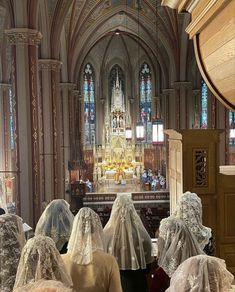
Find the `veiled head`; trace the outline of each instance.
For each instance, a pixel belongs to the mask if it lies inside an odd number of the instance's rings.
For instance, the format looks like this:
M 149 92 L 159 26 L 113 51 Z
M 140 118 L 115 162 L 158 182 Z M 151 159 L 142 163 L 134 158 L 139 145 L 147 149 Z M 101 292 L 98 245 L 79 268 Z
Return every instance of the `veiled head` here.
M 25 243 L 25 238 L 22 225 L 23 223 L 21 218 L 15 215 L 11 214 L 0 215 L 0 292 L 11 292 L 14 285 L 17 268 L 19 262 L 21 251 Z
M 198 292 L 229 292 L 231 284 L 234 278 L 232 274 L 226 269 L 225 261 L 218 258 L 205 255 L 199 255 L 190 258 L 186 260 L 180 265 L 171 278 L 170 287 L 167 291 L 170 292 L 191 292 L 189 291 Z
M 66 285 L 71 287 L 72 283 L 71 280 L 67 272 L 63 262 L 54 242 L 51 238 L 44 236 L 39 235 L 32 238 L 28 240 L 22 252 L 17 272 L 15 284 L 15 288 L 21 287 L 32 281 L 32 282 L 43 279 L 52 280 L 56 280 L 60 281 Z
M 178 202 L 176 209 L 174 213 L 175 216 L 181 219 L 186 223 L 188 227 L 197 239 L 202 249 L 203 248 L 204 248 L 207 243 L 208 243 L 211 236 L 211 229 L 202 225 L 202 208 L 201 199 L 194 193 L 188 192 L 183 193 Z
M 159 266 L 161 266 L 167 274 L 171 277 L 173 273 L 176 269 L 183 261 L 192 256 L 200 254 L 203 254 L 203 252 L 194 236 L 189 229 L 183 220 L 180 219 L 173 216 L 163 219 L 160 224 L 159 231 L 158 245 L 159 257 Z
M 124 220 L 128 217 L 126 216 L 139 219 L 139 217 L 134 206 L 133 202 L 131 198 L 128 194 L 121 194 L 114 201 L 111 213 L 110 218 L 112 221 L 119 220 Z
M 189 221 L 189 217 L 193 216 L 197 222 L 201 222 L 202 220 L 202 207 L 201 200 L 197 195 L 196 193 L 192 193 L 188 191 L 184 193 L 183 193 L 180 198 L 177 204 L 176 213 L 180 218 L 187 221 L 188 219 Z
M 111 213 L 110 218 L 106 225 L 104 229 L 105 241 L 105 247 L 106 251 L 116 257 L 120 269 L 126 270 L 127 269 L 135 270 L 140 268 L 145 269 L 147 264 L 152 261 L 151 252 L 151 239 L 148 234 L 141 220 L 136 211 L 133 203 L 129 194 L 120 194 L 114 202 Z
M 88 264 L 92 261 L 93 257 L 92 255 L 94 251 L 99 250 L 103 250 L 103 230 L 101 222 L 99 217 L 97 213 L 96 213 L 90 208 L 85 207 L 80 209 L 77 215 L 75 216 L 72 230 L 68 245 L 68 252 L 72 261 L 78 264 L 84 265 Z
M 37 224 L 35 232 L 36 235 L 42 235 L 51 237 L 54 241 L 59 251 L 61 250 L 64 245 L 69 239 L 71 232 L 74 217 L 72 213 L 69 208 L 69 204 L 65 200 L 61 199 L 56 199 L 51 202 L 46 208 L 42 214 Z

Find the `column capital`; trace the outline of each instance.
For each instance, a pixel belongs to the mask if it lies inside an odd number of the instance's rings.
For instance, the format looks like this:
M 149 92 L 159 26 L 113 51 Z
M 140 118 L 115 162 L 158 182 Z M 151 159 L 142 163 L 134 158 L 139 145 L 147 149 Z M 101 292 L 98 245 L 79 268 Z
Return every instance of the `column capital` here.
M 172 88 L 166 88 L 162 90 L 162 93 L 165 94 L 170 94 L 174 92 L 174 89 Z
M 174 82 L 174 87 L 175 89 L 186 88 L 190 88 L 192 85 L 192 83 L 187 81 L 176 81 L 178 82 Z
M 4 93 L 4 91 L 8 91 L 11 87 L 13 85 L 6 83 L 0 83 L 0 91 L 1 89 Z
M 9 43 L 13 45 L 21 44 L 26 45 L 33 45 L 37 46 L 39 45 L 42 38 L 42 36 L 41 32 L 38 31 L 33 29 L 23 28 L 13 28 L 5 30 L 5 34 Z
M 76 84 L 67 82 L 61 82 L 59 85 L 61 90 L 66 89 L 70 91 L 74 90 L 74 89 L 76 86 Z
M 62 62 L 60 60 L 52 59 L 39 59 L 38 62 L 39 66 L 39 70 L 46 70 L 57 71 L 57 73 L 60 69 L 62 65 Z

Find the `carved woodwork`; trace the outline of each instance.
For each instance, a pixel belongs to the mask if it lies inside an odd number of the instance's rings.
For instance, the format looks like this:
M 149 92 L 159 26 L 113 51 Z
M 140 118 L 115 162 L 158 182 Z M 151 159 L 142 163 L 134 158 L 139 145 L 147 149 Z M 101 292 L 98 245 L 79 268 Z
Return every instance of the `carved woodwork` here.
M 194 42 L 194 47 L 197 63 L 200 71 L 211 92 L 226 106 L 235 111 L 235 12 L 235 0 L 205 0 L 201 1 L 197 0 L 163 0 L 162 4 L 178 10 L 180 12 L 185 10 L 191 13 L 192 18 L 190 23 L 186 30 L 190 37 Z
M 171 214 L 174 210 L 179 198 L 183 192 L 188 191 L 194 192 L 198 194 L 202 201 L 203 215 L 203 224 L 212 228 L 213 234 L 216 241 L 216 255 L 226 260 L 227 267 L 231 272 L 235 272 L 235 214 L 234 210 L 235 204 L 235 175 L 227 175 L 219 174 L 218 156 L 219 152 L 219 140 L 220 130 L 204 130 L 196 129 L 192 130 L 164 130 L 169 137 L 169 184 L 170 194 Z M 232 174 L 231 168 L 227 173 Z

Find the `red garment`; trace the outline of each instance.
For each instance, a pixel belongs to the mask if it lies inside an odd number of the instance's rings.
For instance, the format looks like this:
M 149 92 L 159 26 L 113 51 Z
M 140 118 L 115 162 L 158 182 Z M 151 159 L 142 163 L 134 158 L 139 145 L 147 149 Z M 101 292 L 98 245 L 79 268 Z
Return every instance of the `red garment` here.
M 169 288 L 170 284 L 170 279 L 169 277 L 161 267 L 157 267 L 154 272 L 153 272 L 151 276 L 152 278 L 150 290 L 149 292 L 165 292 L 166 289 Z

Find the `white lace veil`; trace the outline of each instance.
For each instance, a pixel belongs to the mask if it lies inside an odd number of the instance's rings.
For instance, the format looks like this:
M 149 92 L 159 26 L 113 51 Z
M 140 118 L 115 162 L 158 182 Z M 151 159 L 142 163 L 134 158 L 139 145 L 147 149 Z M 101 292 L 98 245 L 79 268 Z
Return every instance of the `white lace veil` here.
M 103 250 L 103 230 L 101 222 L 99 217 L 97 213 L 96 213 L 90 208 L 85 207 L 80 209 L 74 220 L 71 236 L 68 245 L 68 253 L 70 256 L 70 260 L 80 265 L 86 265 L 92 262 L 93 258 L 93 252 L 97 250 Z
M 72 289 L 71 289 L 67 287 L 62 283 L 58 281 L 52 280 L 39 280 L 39 281 L 27 284 L 26 286 L 20 287 L 16 289 L 14 289 L 14 292 L 49 292 L 47 291 L 54 292 L 72 292 Z
M 159 257 L 158 262 L 159 266 L 171 277 L 174 272 L 181 263 L 190 257 L 200 254 L 204 254 L 197 241 L 186 225 L 181 219 L 171 216 L 160 221 L 158 244 Z
M 197 195 L 197 194 L 187 191 L 181 196 L 177 204 L 176 211 L 175 209 L 174 215 L 177 217 L 181 218 L 187 225 L 198 241 L 202 249 L 207 245 L 212 235 L 211 233 L 211 229 L 202 225 L 202 207 L 201 200 Z
M 17 268 L 20 258 L 21 251 L 25 243 L 25 240 L 22 223 L 23 223 L 21 218 L 15 215 L 11 214 L 5 214 L 0 216 L 0 292 L 8 292 L 12 291 L 14 285 Z
M 178 268 L 173 275 L 171 279 L 170 286 L 166 292 L 226 292 L 230 291 L 231 284 L 234 278 L 232 274 L 226 269 L 225 261 L 218 258 L 205 255 L 199 255 L 190 258 L 183 262 Z
M 70 277 L 67 272 L 61 257 L 56 247 L 54 242 L 51 238 L 44 236 L 39 235 L 29 239 L 24 248 L 22 252 L 17 272 L 14 289 L 15 288 L 21 287 L 31 282 L 34 282 L 42 279 L 51 280 L 55 280 L 60 281 L 69 287 L 72 286 L 72 281 Z
M 124 194 L 118 196 L 114 202 L 111 213 L 110 218 L 106 225 L 104 229 L 105 247 L 106 251 L 114 256 L 117 260 L 120 270 L 130 270 L 145 269 L 147 264 L 152 262 L 151 251 L 151 239 L 146 230 L 141 220 L 136 211 L 132 201 L 128 194 Z
M 68 242 L 71 232 L 74 216 L 70 210 L 69 205 L 65 200 L 61 199 L 56 199 L 49 203 L 49 204 L 44 211 L 41 216 L 37 224 L 35 231 L 35 235 L 41 235 L 48 236 L 52 238 L 56 244 L 57 249 L 60 251 L 66 242 Z

